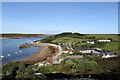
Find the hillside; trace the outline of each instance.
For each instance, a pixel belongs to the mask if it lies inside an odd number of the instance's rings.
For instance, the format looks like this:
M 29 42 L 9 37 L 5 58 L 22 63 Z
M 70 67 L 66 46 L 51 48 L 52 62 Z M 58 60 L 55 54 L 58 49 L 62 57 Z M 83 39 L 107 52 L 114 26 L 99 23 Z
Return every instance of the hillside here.
M 114 40 L 118 40 L 118 37 L 120 37 L 116 34 L 85 34 L 87 38 L 88 37 L 92 37 L 92 36 L 96 38 L 100 38 L 98 39 L 103 38 L 112 38 Z
M 48 36 L 50 35 L 42 34 L 0 34 L 0 37 L 6 39 L 15 38 L 13 39 L 25 38 L 29 38 L 34 37 L 38 38 L 41 37 Z
M 62 34 L 58 34 L 54 36 L 50 37 L 48 37 L 42 40 L 41 42 L 46 43 L 62 44 L 60 45 L 64 48 L 62 49 L 66 49 L 68 43 L 71 43 L 73 47 L 74 46 L 76 46 L 74 47 L 79 49 L 94 48 L 100 48 L 106 51 L 118 54 L 119 55 L 120 55 L 119 51 L 120 51 L 118 46 L 119 42 L 119 36 L 116 34 L 87 34 L 73 33 L 60 33 Z M 112 41 L 109 43 L 103 43 L 97 41 L 101 39 L 107 39 Z M 94 44 L 86 44 L 86 41 L 93 41 L 96 43 Z M 63 44 L 66 43 L 66 45 Z M 80 44 L 83 43 L 85 44 Z
M 91 40 L 89 39 L 81 39 L 68 37 L 62 37 L 58 38 L 52 41 L 54 43 L 78 43 L 84 41 Z

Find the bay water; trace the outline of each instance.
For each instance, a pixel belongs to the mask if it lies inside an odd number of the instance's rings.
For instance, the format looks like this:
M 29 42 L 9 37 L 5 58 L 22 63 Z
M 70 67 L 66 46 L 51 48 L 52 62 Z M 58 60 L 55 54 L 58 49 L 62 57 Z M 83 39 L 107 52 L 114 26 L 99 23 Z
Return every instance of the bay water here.
M 38 47 L 29 47 L 21 49 L 19 49 L 19 47 L 17 46 L 19 46 L 26 43 L 32 42 L 36 40 L 40 40 L 45 38 L 47 37 L 44 37 L 40 38 L 28 38 L 14 39 L 0 39 L 0 43 L 1 41 L 0 45 L 3 45 L 1 46 L 2 50 L 1 48 L 2 51 L 0 51 L 2 55 L 0 55 L 0 58 L 2 58 L 2 64 L 4 64 L 10 62 L 16 61 L 26 57 L 32 54 L 36 53 L 41 49 Z

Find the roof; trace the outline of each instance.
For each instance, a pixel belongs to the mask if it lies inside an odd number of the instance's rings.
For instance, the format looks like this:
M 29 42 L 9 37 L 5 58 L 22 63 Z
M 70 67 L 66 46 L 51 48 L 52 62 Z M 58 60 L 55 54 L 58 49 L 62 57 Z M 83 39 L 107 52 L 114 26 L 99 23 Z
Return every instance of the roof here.
M 95 50 L 93 49 L 80 49 L 81 51 L 90 50 Z
M 101 53 L 103 52 L 103 51 L 95 49 L 93 50 Z
M 62 51 L 68 51 L 73 52 L 75 51 L 69 50 L 64 50 Z
M 52 59 L 46 59 L 45 61 L 49 62 L 50 63 L 54 62 L 53 61 Z
M 105 52 L 100 50 L 94 49 L 81 49 L 80 51 L 92 50 L 94 50 L 94 52 L 104 53 Z
M 93 41 L 85 41 L 88 42 L 95 42 Z
M 92 55 L 92 53 L 82 53 L 82 55 Z

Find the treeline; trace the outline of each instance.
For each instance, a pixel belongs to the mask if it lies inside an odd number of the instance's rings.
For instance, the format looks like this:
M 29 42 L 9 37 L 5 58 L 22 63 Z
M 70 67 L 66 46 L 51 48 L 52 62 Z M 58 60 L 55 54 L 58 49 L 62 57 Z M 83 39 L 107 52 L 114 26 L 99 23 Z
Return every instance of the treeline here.
M 69 37 L 82 39 L 95 39 L 95 36 L 91 36 L 89 37 L 84 34 L 77 33 L 65 32 L 60 34 L 55 35 L 55 37 Z
M 84 34 L 77 33 L 65 32 L 60 34 L 55 35 L 55 37 L 74 37 L 85 36 Z

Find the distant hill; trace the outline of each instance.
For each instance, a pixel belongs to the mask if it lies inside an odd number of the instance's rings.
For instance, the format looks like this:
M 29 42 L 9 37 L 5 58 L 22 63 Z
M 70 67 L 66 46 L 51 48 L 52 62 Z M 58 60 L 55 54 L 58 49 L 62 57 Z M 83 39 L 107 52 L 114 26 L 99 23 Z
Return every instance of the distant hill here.
M 15 34 L 11 33 L 13 34 L 0 34 L 0 38 L 3 39 L 8 39 L 13 38 L 14 39 L 25 38 L 29 38 L 33 37 L 38 38 L 46 36 L 50 36 L 51 35 L 43 34 Z

